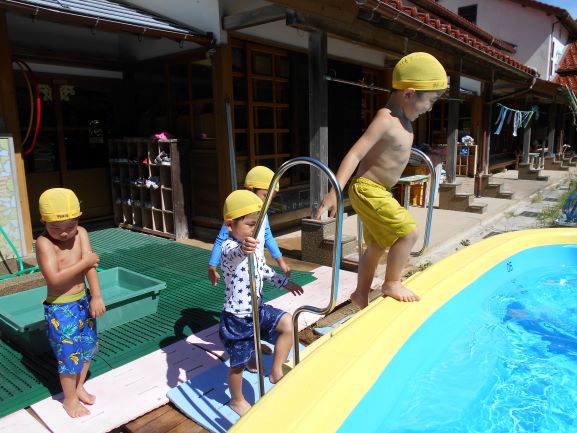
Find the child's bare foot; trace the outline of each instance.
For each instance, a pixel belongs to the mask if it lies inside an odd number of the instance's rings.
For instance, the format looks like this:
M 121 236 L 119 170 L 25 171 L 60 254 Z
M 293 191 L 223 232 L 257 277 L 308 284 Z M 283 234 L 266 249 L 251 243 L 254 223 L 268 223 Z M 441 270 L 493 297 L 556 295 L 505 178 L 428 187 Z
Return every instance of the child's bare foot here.
M 401 281 L 395 281 L 393 282 L 385 282 L 382 287 L 381 290 L 383 296 L 389 296 L 401 302 L 412 302 L 419 301 L 420 297 L 408 289 L 399 282 Z
M 361 309 L 363 309 L 368 306 L 368 297 L 366 298 L 360 294 L 357 290 L 350 295 L 350 298 L 351 302 Z
M 241 417 L 245 414 L 250 410 L 251 406 L 245 399 L 241 399 L 243 400 L 236 401 L 232 400 L 229 402 L 229 406 Z
M 77 388 L 77 392 L 76 393 L 79 400 L 83 403 L 90 405 L 94 404 L 96 398 L 97 397 L 89 393 L 85 390 L 83 386 L 81 386 Z
M 271 373 L 269 375 L 269 380 L 271 384 L 275 384 L 279 382 L 283 377 L 284 376 L 281 368 L 279 371 L 271 371 Z
M 81 402 L 77 398 L 69 401 L 66 398 L 63 402 L 63 406 L 69 416 L 73 418 L 81 417 L 89 415 L 91 412 L 87 408 L 83 406 Z

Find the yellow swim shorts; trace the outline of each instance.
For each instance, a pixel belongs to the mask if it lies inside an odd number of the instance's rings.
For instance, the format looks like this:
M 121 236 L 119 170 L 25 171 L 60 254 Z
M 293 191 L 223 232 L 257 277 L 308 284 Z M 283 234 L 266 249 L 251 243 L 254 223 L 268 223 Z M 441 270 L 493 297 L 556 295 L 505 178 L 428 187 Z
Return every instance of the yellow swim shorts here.
M 353 208 L 362 222 L 364 238 L 367 245 L 377 244 L 383 248 L 390 247 L 399 238 L 407 235 L 416 228 L 416 222 L 408 212 L 398 202 L 384 186 L 372 180 L 361 177 L 354 177 L 351 181 L 349 188 L 349 197 Z

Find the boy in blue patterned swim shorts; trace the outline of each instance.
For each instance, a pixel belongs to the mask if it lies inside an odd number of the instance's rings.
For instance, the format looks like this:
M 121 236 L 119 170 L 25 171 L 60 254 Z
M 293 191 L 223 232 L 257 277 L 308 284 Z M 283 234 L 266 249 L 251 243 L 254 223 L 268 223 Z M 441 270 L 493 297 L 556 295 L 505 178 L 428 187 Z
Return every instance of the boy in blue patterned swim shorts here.
M 231 396 L 230 407 L 242 417 L 251 407 L 244 397 L 242 390 L 242 375 L 245 367 L 254 369 L 255 348 L 253 340 L 254 332 L 253 327 L 251 290 L 248 269 L 248 254 L 252 253 L 255 261 L 255 283 L 258 296 L 261 338 L 268 342 L 275 344 L 273 364 L 269 377 L 270 382 L 274 384 L 283 377 L 282 365 L 286 360 L 292 345 L 293 328 L 291 315 L 262 302 L 262 294 L 263 280 L 267 280 L 277 287 L 282 287 L 296 295 L 303 294 L 302 287 L 290 281 L 283 275 L 278 274 L 266 264 L 263 251 L 257 246 L 259 242 L 253 234 L 263 201 L 253 192 L 246 190 L 237 190 L 230 194 L 224 202 L 224 219 L 229 231 L 229 237 L 222 243 L 221 266 L 226 285 L 224 309 L 221 315 L 219 330 L 220 337 L 230 358 L 230 366 L 228 374 L 228 380 Z
M 92 250 L 86 230 L 78 225 L 78 219 L 81 214 L 79 202 L 75 194 L 70 189 L 54 188 L 44 192 L 39 199 L 39 208 L 42 220 L 45 224 L 45 231 L 36 240 L 36 255 L 39 266 L 47 284 L 48 291 L 44 307 L 48 328 L 47 334 L 58 363 L 58 372 L 64 395 L 63 407 L 70 417 L 81 417 L 91 413 L 83 404 L 93 404 L 96 397 L 85 390 L 84 385 L 91 361 L 98 349 L 95 318 L 103 314 L 105 310 L 96 269 L 99 258 Z M 85 276 L 91 289 L 88 295 L 84 280 Z

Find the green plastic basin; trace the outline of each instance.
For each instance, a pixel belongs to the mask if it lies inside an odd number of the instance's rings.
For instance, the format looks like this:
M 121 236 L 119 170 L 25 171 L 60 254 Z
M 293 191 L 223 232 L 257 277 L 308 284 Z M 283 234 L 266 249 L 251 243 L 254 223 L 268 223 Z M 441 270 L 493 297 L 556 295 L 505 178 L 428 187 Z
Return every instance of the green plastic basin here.
M 102 293 L 106 308 L 106 313 L 97 319 L 98 332 L 104 331 L 157 312 L 160 290 L 166 288 L 166 283 L 162 281 L 119 267 L 98 272 Z M 3 337 L 29 353 L 37 354 L 49 351 L 50 347 L 46 335 L 46 322 L 44 316 L 43 302 L 47 294 L 47 286 L 37 288 L 0 297 L 0 331 Z

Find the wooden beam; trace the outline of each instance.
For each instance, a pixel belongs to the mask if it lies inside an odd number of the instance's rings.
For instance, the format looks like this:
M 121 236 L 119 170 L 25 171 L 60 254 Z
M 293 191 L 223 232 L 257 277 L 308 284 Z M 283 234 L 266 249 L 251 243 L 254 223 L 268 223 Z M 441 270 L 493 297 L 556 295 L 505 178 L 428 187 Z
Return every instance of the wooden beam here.
M 212 59 L 212 74 L 216 144 L 217 155 L 221 155 L 218 159 L 218 169 L 219 189 L 217 193 L 219 201 L 219 209 L 221 209 L 225 199 L 231 191 L 231 173 L 230 160 L 228 156 L 230 151 L 229 145 L 226 105 L 226 98 L 233 102 L 232 65 L 232 50 L 230 46 L 220 46 L 216 48 L 216 52 Z
M 328 166 L 328 101 L 327 82 L 324 78 L 327 68 L 327 32 L 322 30 L 318 30 L 309 33 L 309 54 L 308 58 L 309 84 L 309 142 L 310 156 L 320 161 Z M 310 167 L 310 191 L 312 216 L 315 215 L 321 202 L 327 191 L 327 181 L 324 174 L 315 167 Z
M 489 175 L 489 163 L 490 147 L 492 123 L 492 104 L 486 103 L 493 98 L 493 84 L 494 80 L 491 80 L 483 84 L 482 88 L 483 98 L 485 102 L 483 108 L 483 129 L 481 171 L 483 175 Z
M 8 35 L 5 12 L 0 9 L 0 126 L 3 122 L 6 127 L 6 132 L 13 135 L 15 151 L 15 159 L 17 175 L 17 180 L 19 188 L 20 202 L 22 213 L 24 237 L 27 252 L 32 252 L 32 232 L 24 163 L 22 155 L 22 147 L 18 114 L 15 92 L 15 86 L 12 67 L 12 56 L 11 47 Z
M 307 31 L 315 31 L 315 29 L 321 29 L 327 32 L 338 36 L 342 39 L 360 43 L 373 49 L 377 48 L 392 56 L 396 60 L 400 59 L 404 54 L 403 48 L 407 42 L 402 38 L 379 29 L 375 27 L 372 28 L 357 20 L 352 20 L 344 22 L 333 18 L 329 16 L 319 16 L 300 11 L 289 11 L 287 15 L 287 25 Z
M 448 101 L 449 106 L 448 115 L 448 124 L 447 129 L 448 133 L 447 142 L 447 183 L 455 183 L 456 179 L 456 166 L 457 152 L 458 130 L 459 111 L 460 85 L 460 72 L 455 72 L 450 75 L 450 96 L 452 99 Z
M 532 130 L 531 125 L 531 121 L 523 130 L 523 148 L 522 163 L 529 163 L 529 156 L 531 141 Z M 530 107 L 532 103 L 532 99 L 531 95 L 526 95 L 525 100 L 526 107 Z
M 557 108 L 557 104 L 554 102 L 549 105 L 548 121 L 547 142 L 548 152 L 548 156 L 553 156 L 555 153 L 555 148 L 556 126 Z
M 286 15 L 286 10 L 284 7 L 273 4 L 267 6 L 226 16 L 223 17 L 223 29 L 228 31 L 233 30 L 237 30 L 249 27 L 256 26 L 284 19 Z

